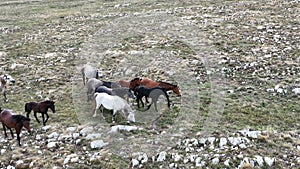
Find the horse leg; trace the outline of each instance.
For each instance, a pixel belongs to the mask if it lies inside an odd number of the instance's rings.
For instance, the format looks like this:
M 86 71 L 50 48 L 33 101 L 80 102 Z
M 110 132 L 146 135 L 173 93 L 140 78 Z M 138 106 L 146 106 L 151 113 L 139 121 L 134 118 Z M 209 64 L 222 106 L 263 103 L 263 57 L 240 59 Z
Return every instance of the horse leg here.
M 4 91 L 3 94 L 4 98 L 4 102 L 8 102 L 8 100 L 6 96 L 6 91 Z
M 14 136 L 13 132 L 11 128 L 7 128 L 10 130 L 12 138 L 14 138 Z
M 29 113 L 30 115 L 31 111 L 29 111 L 26 113 L 26 117 L 29 118 Z
M 47 112 L 45 113 L 46 115 L 46 120 L 44 122 L 44 114 L 42 114 L 43 119 L 43 123 L 45 127 L 47 120 L 48 122 L 49 116 Z
M 18 128 L 16 128 L 17 138 L 19 146 L 21 146 L 20 141 L 20 136 L 21 128 L 16 127 Z
M 37 112 L 34 111 L 34 116 L 36 119 L 38 123 L 40 123 L 39 119 L 37 117 Z
M 112 121 L 112 123 L 115 123 L 115 119 L 116 113 L 117 112 L 114 108 L 113 112 Z
M 4 130 L 5 137 L 7 137 L 7 134 L 5 125 L 2 121 L 3 130 Z

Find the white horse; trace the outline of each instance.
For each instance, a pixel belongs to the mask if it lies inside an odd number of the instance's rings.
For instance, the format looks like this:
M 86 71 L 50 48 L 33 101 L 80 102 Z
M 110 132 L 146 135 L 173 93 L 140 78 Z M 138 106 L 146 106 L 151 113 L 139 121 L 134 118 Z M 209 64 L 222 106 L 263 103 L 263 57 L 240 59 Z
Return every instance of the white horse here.
M 15 83 L 15 79 L 11 78 L 13 77 L 7 74 L 3 74 L 5 75 L 1 75 L 0 78 L 0 89 L 4 97 L 4 101 L 7 102 L 8 102 L 8 100 L 6 96 L 7 84 L 10 84 Z
M 106 93 L 96 93 L 94 94 L 95 96 L 94 113 L 93 117 L 96 117 L 96 113 L 98 109 L 102 106 L 107 109 L 109 110 L 113 110 L 113 115 L 112 120 L 114 123 L 114 118 L 117 112 L 117 111 L 121 111 L 123 116 L 124 114 L 128 121 L 135 122 L 134 111 L 126 101 L 127 100 L 122 99 L 121 97 L 117 96 L 110 95 Z M 103 114 L 103 110 L 102 108 L 102 112 Z
M 102 70 L 98 69 L 95 68 L 90 65 L 86 64 L 82 67 L 81 71 L 83 80 L 83 84 L 85 85 L 87 81 L 91 78 L 97 78 L 95 79 L 101 78 L 103 77 L 103 73 Z

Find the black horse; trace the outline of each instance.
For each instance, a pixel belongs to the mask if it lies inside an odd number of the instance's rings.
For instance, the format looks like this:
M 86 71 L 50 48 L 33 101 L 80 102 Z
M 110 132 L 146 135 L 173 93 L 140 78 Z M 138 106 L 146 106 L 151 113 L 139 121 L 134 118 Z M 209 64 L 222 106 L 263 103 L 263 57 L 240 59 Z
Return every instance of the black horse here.
M 54 101 L 46 100 L 48 101 L 38 102 L 40 103 L 34 102 L 30 102 L 25 104 L 25 112 L 27 112 L 26 116 L 29 118 L 29 115 L 32 110 L 33 110 L 34 114 L 34 116 L 36 119 L 39 124 L 40 122 L 37 117 L 37 114 L 35 113 L 42 113 L 43 125 L 45 126 L 47 121 L 49 117 L 48 113 L 47 112 L 49 108 L 51 109 L 54 114 L 56 112 L 55 109 Z M 44 117 L 44 116 L 46 113 L 46 121 Z
M 134 89 L 134 93 L 136 96 L 136 100 L 138 107 L 140 107 L 139 102 L 141 102 L 143 107 L 144 107 L 144 102 L 143 104 L 142 98 L 145 97 L 146 101 L 147 102 L 148 102 L 148 98 L 151 98 L 152 102 L 151 103 L 148 107 L 147 110 L 151 108 L 150 107 L 154 102 L 155 109 L 157 112 L 157 102 L 160 95 L 162 95 L 166 97 L 167 101 L 168 101 L 167 106 L 170 107 L 170 102 L 169 97 L 165 89 L 159 86 L 151 88 L 149 88 L 145 86 L 138 86 Z

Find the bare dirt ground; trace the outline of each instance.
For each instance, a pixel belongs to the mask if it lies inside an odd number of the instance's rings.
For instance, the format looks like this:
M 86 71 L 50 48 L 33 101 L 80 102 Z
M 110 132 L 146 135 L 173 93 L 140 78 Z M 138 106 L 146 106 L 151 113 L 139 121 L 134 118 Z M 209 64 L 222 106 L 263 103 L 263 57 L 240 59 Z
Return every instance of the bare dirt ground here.
M 18 147 L 15 139 L 0 137 L 0 167 L 31 168 L 200 168 L 296 168 L 300 165 L 300 117 L 299 90 L 300 86 L 299 27 L 299 1 L 144 1 L 140 0 L 128 1 L 96 1 L 92 0 L 82 1 L 24 1 L 0 1 L 0 73 L 12 75 L 17 81 L 8 88 L 8 103 L 0 102 L 0 106 L 24 115 L 24 103 L 31 101 L 39 101 L 51 99 L 56 101 L 57 115 L 50 112 L 49 127 L 44 127 L 32 118 L 31 125 L 33 129 L 32 135 L 22 132 L 21 141 L 24 146 Z M 85 90 L 81 80 L 79 68 L 86 62 L 103 69 L 106 80 L 131 79 L 139 76 L 168 81 L 179 85 L 182 93 L 181 98 L 170 92 L 170 98 L 173 103 L 171 109 L 162 108 L 165 112 L 156 130 L 148 129 L 148 123 L 131 124 L 145 129 L 122 133 L 118 141 L 105 133 L 111 129 L 111 122 L 102 122 L 100 116 L 92 118 L 92 103 L 86 103 Z M 95 148 L 90 144 L 97 139 L 109 144 L 101 148 Z M 101 136 L 95 139 L 90 139 L 89 126 Z M 143 115 L 137 114 L 137 118 L 143 123 Z M 116 141 L 119 145 L 111 146 Z

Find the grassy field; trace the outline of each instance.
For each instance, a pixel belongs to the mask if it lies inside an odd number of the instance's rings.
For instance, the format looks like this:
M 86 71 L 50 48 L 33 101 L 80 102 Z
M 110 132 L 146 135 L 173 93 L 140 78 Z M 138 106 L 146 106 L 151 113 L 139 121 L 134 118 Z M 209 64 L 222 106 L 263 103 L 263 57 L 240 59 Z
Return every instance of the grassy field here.
M 0 1 L 0 72 L 12 75 L 18 81 L 8 88 L 8 103 L 0 102 L 0 107 L 12 109 L 16 112 L 24 115 L 24 103 L 31 101 L 41 101 L 47 98 L 55 100 L 58 114 L 50 114 L 49 125 L 54 126 L 53 131 L 62 132 L 68 127 L 85 125 L 84 117 L 78 117 L 78 104 L 83 101 L 74 99 L 74 83 L 82 86 L 78 67 L 87 62 L 91 62 L 104 69 L 109 80 L 123 78 L 124 73 L 128 79 L 138 76 L 170 81 L 179 85 L 183 94 L 181 98 L 171 94 L 174 106 L 164 114 L 162 120 L 158 121 L 158 133 L 169 132 L 180 133 L 180 139 L 213 135 L 229 135 L 243 129 L 266 131 L 270 133 L 268 146 L 259 142 L 250 154 L 258 153 L 284 159 L 279 155 L 291 153 L 293 157 L 287 164 L 279 160 L 275 167 L 282 168 L 290 167 L 291 163 L 299 164 L 296 159 L 299 155 L 299 147 L 300 109 L 299 94 L 295 94 L 292 89 L 300 87 L 299 26 L 299 1 L 293 1 L 163 1 L 147 1 L 137 0 L 131 1 L 109 0 L 62 1 L 50 0 L 23 1 Z M 84 146 L 68 147 L 62 150 L 50 151 L 44 146 L 39 147 L 43 153 L 41 158 L 37 150 L 30 150 L 29 146 L 24 153 L 20 148 L 7 149 L 4 144 L 0 147 L 7 150 L 0 158 L 1 166 L 15 165 L 15 162 L 7 162 L 16 159 L 13 154 L 24 155 L 24 169 L 32 163 L 36 164 L 36 168 L 52 168 L 56 166 L 64 168 L 130 168 L 130 157 L 123 157 L 104 149 L 101 160 L 89 163 L 67 166 L 59 156 L 53 157 L 56 153 L 64 155 L 70 152 L 84 154 Z M 128 134 L 131 136 L 157 138 L 157 132 L 150 130 Z M 143 168 L 169 167 L 167 163 L 154 164 L 149 161 Z M 40 134 L 41 125 L 33 121 L 32 126 Z M 23 139 L 30 142 L 30 137 Z M 86 92 L 82 89 L 81 94 Z

